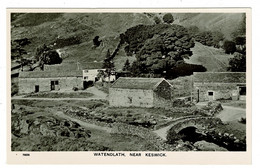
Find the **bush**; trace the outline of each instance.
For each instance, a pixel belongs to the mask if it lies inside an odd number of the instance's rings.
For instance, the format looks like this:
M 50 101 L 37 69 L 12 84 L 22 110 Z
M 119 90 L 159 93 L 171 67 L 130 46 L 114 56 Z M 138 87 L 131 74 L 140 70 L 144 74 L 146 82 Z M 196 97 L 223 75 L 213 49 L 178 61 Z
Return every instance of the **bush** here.
M 236 50 L 236 46 L 235 42 L 231 41 L 225 41 L 223 47 L 224 49 L 226 54 L 233 54 Z
M 163 20 L 164 22 L 169 24 L 173 22 L 174 21 L 173 17 L 171 13 L 168 13 L 163 16 Z
M 242 117 L 241 118 L 239 121 L 240 123 L 245 124 L 246 124 L 246 118 Z

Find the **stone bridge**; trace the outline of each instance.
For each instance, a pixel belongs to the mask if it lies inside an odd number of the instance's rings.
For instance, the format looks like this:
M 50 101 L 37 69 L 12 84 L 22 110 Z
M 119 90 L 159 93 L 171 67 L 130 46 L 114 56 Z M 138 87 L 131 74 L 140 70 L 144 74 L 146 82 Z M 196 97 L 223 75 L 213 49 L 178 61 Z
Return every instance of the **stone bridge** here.
M 198 129 L 205 129 L 209 127 L 211 125 L 222 121 L 213 117 L 193 116 L 184 116 L 186 117 L 182 117 L 174 120 L 173 119 L 172 124 L 171 124 L 167 126 L 154 131 L 157 135 L 159 135 L 162 139 L 166 140 L 166 138 L 167 134 L 170 129 L 174 129 L 175 132 L 178 133 L 182 130 L 189 127 L 194 127 Z

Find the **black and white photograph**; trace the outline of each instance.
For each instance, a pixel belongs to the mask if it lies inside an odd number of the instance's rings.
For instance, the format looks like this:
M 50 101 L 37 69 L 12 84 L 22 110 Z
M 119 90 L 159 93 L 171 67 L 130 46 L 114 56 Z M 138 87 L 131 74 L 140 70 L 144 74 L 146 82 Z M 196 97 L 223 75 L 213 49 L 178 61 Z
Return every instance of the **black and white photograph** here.
M 248 82 L 247 61 L 250 56 L 247 51 L 248 37 L 247 32 L 248 10 L 225 12 L 204 11 L 184 12 L 141 10 L 137 12 L 109 11 L 65 12 L 37 12 L 37 10 L 30 12 L 10 10 L 10 40 L 10 115 L 11 121 L 10 126 L 11 152 L 92 152 L 94 156 L 115 155 L 126 155 L 124 151 L 130 152 L 130 156 L 137 157 L 144 154 L 138 152 L 151 152 L 149 157 L 164 157 L 165 152 L 191 152 L 195 153 L 208 152 L 248 152 L 248 124 L 247 117 L 250 112 L 247 107 L 249 87 Z

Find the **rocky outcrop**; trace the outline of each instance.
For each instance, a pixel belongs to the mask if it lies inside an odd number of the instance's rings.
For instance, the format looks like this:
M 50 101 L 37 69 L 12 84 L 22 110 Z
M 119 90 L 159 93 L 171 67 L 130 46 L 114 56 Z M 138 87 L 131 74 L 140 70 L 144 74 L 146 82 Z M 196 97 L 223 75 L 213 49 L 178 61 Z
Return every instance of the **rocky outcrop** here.
M 213 143 L 211 143 L 204 141 L 196 141 L 198 142 L 194 143 L 194 145 L 198 150 L 203 151 L 228 151 L 228 150 Z
M 31 135 L 52 136 L 50 137 L 60 136 L 74 138 L 78 138 L 82 137 L 84 138 L 88 138 L 91 136 L 91 132 L 87 130 L 86 130 L 77 123 L 75 122 L 64 119 L 59 119 L 52 116 L 39 116 L 35 118 L 27 119 L 21 115 L 17 115 L 19 116 L 15 116 L 15 119 L 12 119 L 12 132 L 15 136 L 20 137 L 26 135 Z

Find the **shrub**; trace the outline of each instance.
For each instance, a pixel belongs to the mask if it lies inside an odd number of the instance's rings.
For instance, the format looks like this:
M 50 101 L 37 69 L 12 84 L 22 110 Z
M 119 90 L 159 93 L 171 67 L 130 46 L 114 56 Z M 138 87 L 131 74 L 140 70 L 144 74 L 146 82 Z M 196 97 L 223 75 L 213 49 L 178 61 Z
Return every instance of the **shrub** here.
M 168 13 L 163 16 L 163 20 L 164 22 L 169 24 L 173 22 L 174 21 L 173 17 L 171 13 Z
M 239 121 L 240 123 L 245 124 L 246 124 L 246 118 L 242 117 L 241 118 Z
M 224 49 L 226 54 L 233 54 L 236 50 L 236 46 L 235 42 L 231 41 L 225 41 L 223 47 Z

